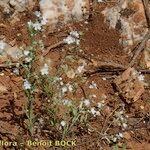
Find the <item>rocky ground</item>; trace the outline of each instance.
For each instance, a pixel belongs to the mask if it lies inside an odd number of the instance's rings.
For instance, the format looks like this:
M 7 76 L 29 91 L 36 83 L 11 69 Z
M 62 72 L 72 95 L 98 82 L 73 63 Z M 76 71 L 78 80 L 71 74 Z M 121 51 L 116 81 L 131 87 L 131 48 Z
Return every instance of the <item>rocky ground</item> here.
M 69 12 L 67 17 L 69 21 L 67 23 L 62 14 L 65 14 L 64 4 L 58 7 L 63 10 L 57 12 L 56 16 L 51 15 L 48 19 L 46 15 L 49 7 L 44 6 L 44 0 L 40 1 L 42 2 L 29 0 L 24 1 L 2 0 L 0 3 L 0 97 L 0 150 L 12 150 L 16 149 L 27 150 L 71 149 L 78 150 L 119 150 L 134 149 L 143 150 L 150 150 L 150 118 L 150 85 L 150 52 L 149 20 L 145 12 L 148 12 L 149 4 L 144 5 L 141 0 L 127 1 L 92 1 L 89 3 L 85 0 L 78 4 L 68 2 L 72 6 L 67 5 L 69 10 L 74 10 L 72 14 Z M 70 146 L 58 146 L 54 144 L 50 147 L 44 146 L 32 146 L 27 143 L 28 140 L 37 141 L 46 140 L 57 141 L 68 140 L 76 141 L 76 145 Z M 78 13 L 75 8 L 79 8 L 83 5 L 86 11 Z M 52 6 L 57 6 L 59 2 L 52 1 Z M 78 16 L 81 19 L 77 20 Z M 53 20 L 57 18 L 56 22 Z M 14 142 L 18 143 L 13 145 Z

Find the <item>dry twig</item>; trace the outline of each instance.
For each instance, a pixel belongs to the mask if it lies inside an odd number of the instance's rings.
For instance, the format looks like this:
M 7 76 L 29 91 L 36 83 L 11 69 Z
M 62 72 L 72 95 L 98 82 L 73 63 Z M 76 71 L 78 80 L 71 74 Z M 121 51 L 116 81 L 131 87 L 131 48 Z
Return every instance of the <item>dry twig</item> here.
M 45 51 L 42 55 L 45 56 L 50 52 L 50 50 L 60 46 L 65 43 L 63 42 L 65 41 L 60 41 L 46 48 L 49 49 Z
M 149 5 L 149 0 L 142 0 L 145 12 L 145 17 L 146 15 L 147 23 L 150 30 L 150 11 L 148 7 Z
M 136 51 L 134 56 L 133 56 L 132 60 L 129 65 L 129 67 L 133 67 L 137 58 L 144 48 L 146 42 L 150 37 L 150 29 L 144 37 Z

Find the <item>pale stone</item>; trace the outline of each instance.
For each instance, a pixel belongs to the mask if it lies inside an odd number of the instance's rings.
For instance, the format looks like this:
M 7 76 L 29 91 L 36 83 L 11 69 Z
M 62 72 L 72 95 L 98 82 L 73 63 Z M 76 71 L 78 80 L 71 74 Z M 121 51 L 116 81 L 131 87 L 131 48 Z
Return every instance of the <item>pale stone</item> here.
M 102 12 L 105 17 L 105 21 L 109 21 L 109 23 L 110 27 L 115 28 L 116 28 L 118 22 L 122 23 L 121 24 L 121 28 L 120 30 L 121 34 L 121 38 L 124 48 L 125 49 L 129 50 L 130 46 L 132 48 L 133 45 L 141 41 L 146 33 L 148 31 L 146 18 L 144 9 L 143 5 L 142 0 L 119 0 L 116 5 L 109 8 L 106 7 L 103 12 Z
M 146 47 L 144 51 L 144 63 L 145 63 L 147 68 L 150 68 L 150 40 L 148 40 L 146 44 Z
M 145 91 L 144 86 L 144 82 L 139 80 L 138 77 L 139 76 L 137 71 L 133 68 L 128 68 L 127 70 L 122 73 L 123 74 L 119 76 L 114 80 L 114 84 L 115 83 L 118 90 L 121 95 L 123 96 L 127 103 L 132 103 L 138 100 L 144 92 Z
M 65 25 L 63 24 L 67 23 L 73 19 L 77 21 L 79 21 L 83 19 L 88 17 L 89 5 L 89 0 L 55 0 L 41 0 L 39 4 L 40 4 L 40 9 L 42 13 L 43 18 L 46 18 L 48 20 L 47 24 L 51 30 L 59 25 Z

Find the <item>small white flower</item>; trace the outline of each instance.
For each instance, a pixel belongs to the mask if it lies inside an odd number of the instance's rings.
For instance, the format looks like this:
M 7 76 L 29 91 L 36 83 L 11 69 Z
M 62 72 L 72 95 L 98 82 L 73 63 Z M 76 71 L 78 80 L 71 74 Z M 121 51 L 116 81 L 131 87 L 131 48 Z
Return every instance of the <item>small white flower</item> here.
M 99 102 L 98 104 L 97 102 L 97 107 L 100 108 L 102 108 L 103 104 Z
M 63 128 L 66 124 L 66 123 L 63 119 L 63 122 L 62 120 L 60 124 Z
M 41 16 L 41 12 L 39 11 L 35 11 L 34 13 L 39 19 Z
M 104 105 L 105 101 L 100 101 L 102 102 L 98 102 L 97 105 L 98 108 L 102 108 Z
M 79 39 L 79 33 L 76 31 L 71 31 L 69 36 L 64 39 L 64 43 L 65 43 L 69 45 L 74 43 L 78 45 L 79 45 L 80 40 Z
M 83 72 L 84 71 L 84 67 L 85 67 L 83 64 L 78 67 L 76 72 L 79 74 Z
M 29 27 L 29 28 L 33 27 L 33 22 L 31 20 L 28 22 L 27 23 Z
M 68 90 L 69 89 L 65 86 L 63 86 L 61 90 L 62 90 L 62 93 L 66 93 Z
M 5 42 L 1 40 L 0 43 L 0 50 L 4 50 L 6 46 L 6 43 L 3 43 Z
M 34 23 L 33 26 L 36 31 L 40 31 L 42 28 L 41 22 L 40 24 L 38 21 Z
M 19 75 L 19 69 L 18 68 L 14 68 L 13 71 L 14 74 Z
M 107 79 L 104 77 L 101 79 L 105 81 Z
M 79 33 L 76 31 L 72 31 L 71 30 L 70 35 L 76 38 L 79 38 Z
M 42 17 L 41 23 L 42 25 L 46 25 L 46 24 L 48 21 L 46 17 Z
M 25 90 L 31 89 L 31 85 L 27 79 L 25 79 L 23 85 Z
M 46 64 L 44 64 L 44 66 L 40 71 L 42 76 L 43 75 L 48 75 L 49 71 L 48 73 L 49 68 L 48 70 L 48 65 Z
M 128 125 L 125 123 L 122 124 L 123 128 L 127 128 Z
M 30 57 L 26 57 L 25 60 L 27 63 L 28 63 L 32 61 L 32 58 Z
M 144 81 L 144 75 L 140 74 L 138 77 L 138 78 L 140 81 Z
M 83 102 L 85 106 L 88 106 L 86 107 L 90 106 L 90 100 L 89 99 L 85 99 Z
M 116 137 L 119 139 L 123 138 L 123 134 L 122 133 L 118 133 L 117 135 L 116 133 Z
M 60 85 L 64 85 L 63 81 L 60 81 Z
M 98 111 L 96 111 L 96 115 L 99 116 L 100 116 L 100 112 Z
M 63 102 L 63 105 L 71 106 L 71 101 L 67 99 L 65 99 L 61 102 Z
M 73 91 L 73 89 L 72 85 L 68 83 L 68 84 L 65 85 L 68 87 L 68 91 L 71 92 Z
M 96 115 L 96 111 L 94 107 L 92 107 L 90 111 L 94 116 Z
M 97 85 L 93 80 L 89 87 L 91 89 L 97 89 Z
M 97 0 L 98 3 L 99 1 L 99 3 L 104 1 L 102 0 Z
M 98 97 L 94 94 L 90 96 L 94 97 L 92 98 L 94 98 Z
M 116 142 L 117 140 L 117 138 L 115 136 L 113 139 L 113 142 Z
M 59 79 L 61 82 L 62 78 L 62 77 L 60 77 Z
M 76 42 L 75 38 L 71 37 L 73 36 L 68 36 L 68 37 L 64 39 L 64 43 L 68 44 L 68 45 L 72 44 Z
M 27 50 L 25 50 L 24 53 L 25 56 L 28 56 L 30 52 Z

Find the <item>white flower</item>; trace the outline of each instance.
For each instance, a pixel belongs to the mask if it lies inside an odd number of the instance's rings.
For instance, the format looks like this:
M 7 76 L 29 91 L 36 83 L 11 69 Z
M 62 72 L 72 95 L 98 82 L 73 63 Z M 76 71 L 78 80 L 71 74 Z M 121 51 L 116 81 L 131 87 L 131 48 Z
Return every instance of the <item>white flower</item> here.
M 62 90 L 62 93 L 66 93 L 68 90 L 69 89 L 65 86 L 63 86 L 61 90 Z
M 30 89 L 31 89 L 31 85 L 27 79 L 25 79 L 23 85 L 25 90 Z
M 46 17 L 42 17 L 41 23 L 42 25 L 46 25 L 46 24 L 48 21 Z
M 144 75 L 140 74 L 138 77 L 138 78 L 140 81 L 144 81 Z
M 39 11 L 35 11 L 34 13 L 39 19 L 41 16 L 41 12 Z
M 94 94 L 90 96 L 94 97 L 92 98 L 94 98 L 98 97 Z
M 68 83 L 68 84 L 65 85 L 68 87 L 68 91 L 71 92 L 73 91 L 73 89 L 72 85 Z
M 19 75 L 19 69 L 18 68 L 14 68 L 13 71 L 14 74 Z
M 41 22 L 40 24 L 38 21 L 34 23 L 33 26 L 36 31 L 38 31 L 39 29 L 39 32 L 42 28 Z
M 122 124 L 123 128 L 127 128 L 128 125 L 125 123 Z
M 31 20 L 28 22 L 27 23 L 29 27 L 29 28 L 33 27 L 33 22 Z
M 118 133 L 117 135 L 116 133 L 116 137 L 119 139 L 123 138 L 123 134 L 122 133 Z
M 32 58 L 30 57 L 26 57 L 25 60 L 27 63 L 28 63 L 32 61 Z
M 78 67 L 76 72 L 78 73 L 82 73 L 84 71 L 84 67 L 85 67 L 83 64 Z
M 103 104 L 99 102 L 98 104 L 97 102 L 97 107 L 100 108 L 102 108 Z
M 101 79 L 105 81 L 107 79 L 104 77 Z
M 65 121 L 61 121 L 60 124 L 63 128 L 66 124 L 66 122 Z
M 63 102 L 63 105 L 71 106 L 71 104 L 72 104 L 70 100 L 66 99 L 65 99 L 61 102 Z
M 61 82 L 62 78 L 62 77 L 60 77 L 59 79 Z
M 79 38 L 79 33 L 76 31 L 71 31 L 70 34 L 72 37 Z
M 117 140 L 117 138 L 115 136 L 113 139 L 113 142 L 116 142 Z
M 25 56 L 28 56 L 30 52 L 27 50 L 25 50 L 24 53 Z
M 76 42 L 76 39 L 71 36 L 68 36 L 68 37 L 64 39 L 64 43 L 68 44 L 68 45 L 72 44 Z
M 4 43 L 1 39 L 0 44 L 0 50 L 4 50 L 6 45 L 6 43 Z
M 93 80 L 89 87 L 91 89 L 97 89 L 97 85 Z
M 99 116 L 100 116 L 100 112 L 98 111 L 96 111 L 96 115 Z
M 48 66 L 47 64 L 44 64 L 44 66 L 40 71 L 42 76 L 43 75 L 48 75 L 48 69 L 49 71 Z
M 80 40 L 79 39 L 79 33 L 76 31 L 71 31 L 69 36 L 68 37 L 64 39 L 64 43 L 68 44 L 69 45 L 74 43 L 78 45 L 79 45 Z
M 99 1 L 99 3 L 104 1 L 102 0 L 97 0 L 98 3 Z
M 88 106 L 86 107 L 90 106 L 90 100 L 89 99 L 85 99 L 83 102 L 85 106 Z
M 90 111 L 95 117 L 96 111 L 94 107 L 93 106 Z
M 63 81 L 60 81 L 60 85 L 64 85 Z
M 104 105 L 105 101 L 100 101 L 102 102 L 98 102 L 97 105 L 98 108 L 102 108 Z

